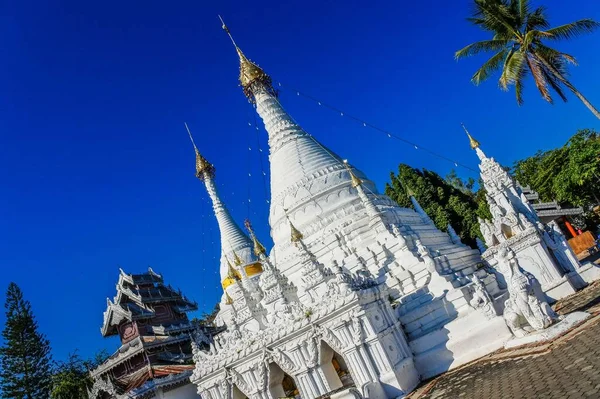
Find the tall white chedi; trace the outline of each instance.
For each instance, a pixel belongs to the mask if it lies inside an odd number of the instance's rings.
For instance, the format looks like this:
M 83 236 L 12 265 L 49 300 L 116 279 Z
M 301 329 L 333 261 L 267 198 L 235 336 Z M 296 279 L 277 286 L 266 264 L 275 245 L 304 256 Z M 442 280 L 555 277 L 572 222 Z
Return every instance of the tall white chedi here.
M 404 396 L 416 386 L 421 378 L 428 378 L 500 348 L 511 335 L 502 317 L 498 316 L 497 301 L 505 297 L 495 278 L 483 268 L 480 253 L 438 229 L 415 200 L 415 210 L 400 207 L 386 196 L 380 194 L 368 178 L 305 132 L 281 106 L 270 78 L 259 66 L 249 60 L 234 42 L 240 63 L 240 82 L 244 92 L 263 120 L 269 138 L 271 181 L 271 193 L 269 222 L 274 245 L 268 252 L 258 241 L 253 231 L 243 247 L 254 252 L 246 255 L 248 262 L 259 262 L 262 270 L 254 297 L 244 282 L 243 274 L 229 286 L 239 287 L 243 295 L 229 298 L 227 286 L 219 317 L 225 328 L 209 339 L 197 342 L 194 355 L 195 369 L 191 379 L 203 397 L 217 399 L 245 397 L 268 398 L 296 396 L 315 398 L 320 396 L 386 398 Z M 237 251 L 222 240 L 225 265 Z M 249 322 L 242 326 L 238 321 L 247 319 L 249 313 L 257 322 L 258 330 Z
M 218 194 L 214 180 L 215 176 L 215 167 L 201 155 L 186 124 L 187 129 L 195 151 L 196 159 L 196 177 L 202 181 L 212 202 L 214 214 L 217 220 L 220 234 L 220 244 L 221 252 L 219 272 L 223 291 L 217 323 L 222 324 L 239 326 L 252 330 L 258 330 L 264 323 L 264 309 L 259 305 L 263 295 L 258 284 L 258 280 L 262 271 L 262 266 L 253 252 L 253 242 L 241 229 L 231 216 Z
M 554 301 L 571 294 L 586 284 L 599 278 L 600 274 L 597 268 L 590 264 L 581 266 L 555 221 L 546 226 L 541 222 L 532 206 L 528 201 L 519 186 L 501 165 L 482 151 L 479 144 L 463 126 L 470 141 L 471 148 L 475 150 L 480 162 L 479 169 L 491 215 L 493 220 L 479 220 L 481 231 L 487 247 L 483 253 L 483 257 L 493 268 L 498 265 L 498 254 L 509 251 L 523 270 L 533 275 L 538 281 L 550 301 Z

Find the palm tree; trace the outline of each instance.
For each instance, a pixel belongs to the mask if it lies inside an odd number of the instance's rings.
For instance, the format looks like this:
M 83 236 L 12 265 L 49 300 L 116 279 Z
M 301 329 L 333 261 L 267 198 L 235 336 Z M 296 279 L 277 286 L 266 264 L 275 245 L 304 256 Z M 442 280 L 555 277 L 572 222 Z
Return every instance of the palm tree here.
M 599 27 L 600 23 L 590 19 L 583 19 L 557 27 L 551 28 L 546 16 L 544 7 L 538 7 L 532 11 L 529 0 L 475 0 L 475 14 L 468 20 L 482 29 L 493 34 L 492 39 L 473 43 L 456 52 L 455 56 L 456 60 L 486 51 L 496 52 L 473 76 L 471 80 L 476 86 L 486 79 L 497 70 L 501 70 L 499 85 L 501 89 L 507 90 L 511 84 L 515 86 L 516 98 L 519 105 L 523 103 L 522 92 L 525 78 L 530 72 L 542 97 L 552 104 L 551 89 L 566 103 L 567 99 L 563 91 L 565 87 L 571 90 L 600 120 L 600 113 L 571 83 L 567 78 L 567 64 L 577 65 L 574 57 L 546 45 L 542 42 L 573 38 L 590 32 Z

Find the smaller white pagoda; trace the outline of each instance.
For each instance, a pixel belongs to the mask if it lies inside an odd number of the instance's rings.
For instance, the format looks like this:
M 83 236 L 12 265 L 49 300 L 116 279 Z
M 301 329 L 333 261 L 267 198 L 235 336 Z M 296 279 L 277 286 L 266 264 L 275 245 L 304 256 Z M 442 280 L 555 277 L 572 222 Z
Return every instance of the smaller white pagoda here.
M 547 224 L 542 223 L 535 210 L 524 194 L 520 186 L 494 158 L 487 157 L 480 147 L 480 143 L 472 137 L 465 128 L 470 141 L 471 148 L 475 150 L 480 160 L 479 168 L 493 220 L 479 220 L 481 229 L 487 248 L 482 255 L 484 260 L 496 270 L 498 265 L 497 256 L 499 251 L 510 250 L 514 253 L 522 269 L 531 274 L 538 280 L 550 303 L 569 295 L 591 282 L 600 278 L 600 269 L 592 264 L 580 264 L 556 222 L 552 221 Z

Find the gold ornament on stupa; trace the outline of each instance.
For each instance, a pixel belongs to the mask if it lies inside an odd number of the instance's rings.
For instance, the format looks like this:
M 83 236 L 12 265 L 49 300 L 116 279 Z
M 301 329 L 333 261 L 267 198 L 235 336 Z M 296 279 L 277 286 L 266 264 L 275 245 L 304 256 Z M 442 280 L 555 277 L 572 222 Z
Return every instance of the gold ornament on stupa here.
M 474 138 L 471 135 L 467 129 L 464 124 L 460 123 L 463 128 L 469 139 L 470 143 L 470 147 L 474 150 L 480 147 L 480 143 Z
M 227 291 L 225 291 L 225 295 L 226 299 L 225 304 L 227 305 L 231 305 L 233 304 L 233 300 L 230 295 L 229 295 Z
M 352 169 L 352 168 L 347 161 L 348 160 L 344 160 L 343 162 L 346 168 L 350 175 L 351 179 L 351 185 L 354 189 L 355 188 L 359 186 L 362 185 L 363 181 L 355 175 Z
M 194 148 L 196 156 L 196 177 L 203 181 L 206 178 L 214 178 L 215 171 L 215 167 L 204 158 L 200 153 L 194 141 L 190 130 L 187 124 L 188 123 L 184 123 L 189 136 Z
M 244 224 L 250 235 L 253 242 L 254 249 L 254 253 L 257 257 L 261 258 L 261 255 L 266 255 L 266 251 L 265 247 L 261 244 L 256 235 L 249 220 L 247 218 L 244 222 Z
M 255 103 L 254 92 L 256 90 L 261 89 L 277 98 L 277 92 L 273 86 L 271 77 L 261 68 L 256 64 L 247 58 L 238 46 L 232 36 L 228 28 L 221 17 L 220 15 L 219 18 L 222 24 L 222 29 L 227 33 L 233 44 L 239 57 L 240 65 L 240 70 L 239 81 L 244 93 L 251 103 Z

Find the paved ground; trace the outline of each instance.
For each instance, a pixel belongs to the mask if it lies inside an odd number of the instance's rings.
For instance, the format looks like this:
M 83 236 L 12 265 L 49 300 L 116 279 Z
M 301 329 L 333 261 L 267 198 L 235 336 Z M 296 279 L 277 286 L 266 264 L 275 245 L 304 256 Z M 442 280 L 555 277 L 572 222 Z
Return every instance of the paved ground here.
M 587 398 L 600 398 L 600 283 L 596 283 L 554 305 L 558 313 L 567 313 L 577 310 L 584 310 L 592 313 L 593 317 L 551 342 L 543 344 L 534 344 L 508 350 L 501 350 L 423 384 L 408 397 L 412 399 L 460 398 L 487 399 Z

